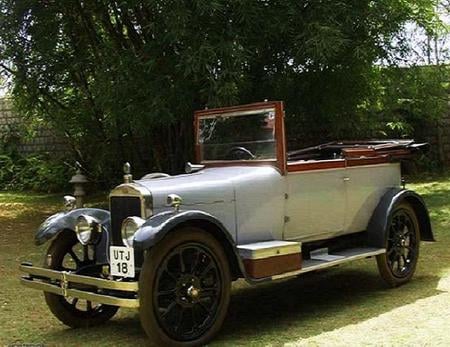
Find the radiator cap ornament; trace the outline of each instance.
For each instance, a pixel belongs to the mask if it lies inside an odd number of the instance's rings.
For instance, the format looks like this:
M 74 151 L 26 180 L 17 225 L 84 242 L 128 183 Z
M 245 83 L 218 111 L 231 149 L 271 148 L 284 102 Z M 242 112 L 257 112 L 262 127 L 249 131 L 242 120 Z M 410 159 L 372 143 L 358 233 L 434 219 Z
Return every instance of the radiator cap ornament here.
M 131 173 L 131 166 L 129 162 L 126 162 L 123 166 L 123 170 L 124 174 L 123 179 L 124 177 L 124 183 L 131 183 L 133 179 Z

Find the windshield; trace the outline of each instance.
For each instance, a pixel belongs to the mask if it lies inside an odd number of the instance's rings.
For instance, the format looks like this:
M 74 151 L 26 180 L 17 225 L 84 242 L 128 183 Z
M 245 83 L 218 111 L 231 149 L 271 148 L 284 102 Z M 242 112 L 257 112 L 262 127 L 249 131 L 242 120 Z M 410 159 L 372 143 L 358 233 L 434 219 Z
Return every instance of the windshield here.
M 275 122 L 275 109 L 250 111 L 234 114 L 222 114 L 209 116 L 200 118 L 199 123 L 199 135 L 198 142 L 200 146 L 202 160 L 206 161 L 225 160 L 261 160 L 276 159 Z

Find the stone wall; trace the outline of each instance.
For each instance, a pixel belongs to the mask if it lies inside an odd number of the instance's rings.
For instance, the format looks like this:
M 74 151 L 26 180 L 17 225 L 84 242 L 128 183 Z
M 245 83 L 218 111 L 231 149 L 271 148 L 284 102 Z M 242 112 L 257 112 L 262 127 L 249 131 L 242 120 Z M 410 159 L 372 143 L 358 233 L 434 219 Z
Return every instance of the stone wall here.
M 449 103 L 449 111 L 445 114 L 443 118 L 438 121 L 432 122 L 424 122 L 424 124 L 416 125 L 416 130 L 415 139 L 418 141 L 425 141 L 431 143 L 431 151 L 428 156 L 433 160 L 439 161 L 450 168 L 450 101 Z M 20 141 L 19 149 L 23 154 L 46 152 L 61 154 L 69 148 L 63 138 L 56 136 L 49 128 L 40 128 L 35 136 L 31 139 L 24 139 Z M 8 127 L 20 124 L 21 119 L 12 109 L 10 100 L 6 99 L 0 99 L 0 133 L 6 131 Z
M 48 152 L 61 154 L 67 150 L 67 145 L 62 137 L 56 136 L 54 132 L 47 128 L 43 127 L 38 129 L 36 135 L 31 139 L 20 139 L 18 146 L 19 151 L 24 154 Z M 10 100 L 4 98 L 0 100 L 0 133 L 5 133 L 16 127 L 21 125 L 22 120 L 12 109 L 12 105 Z

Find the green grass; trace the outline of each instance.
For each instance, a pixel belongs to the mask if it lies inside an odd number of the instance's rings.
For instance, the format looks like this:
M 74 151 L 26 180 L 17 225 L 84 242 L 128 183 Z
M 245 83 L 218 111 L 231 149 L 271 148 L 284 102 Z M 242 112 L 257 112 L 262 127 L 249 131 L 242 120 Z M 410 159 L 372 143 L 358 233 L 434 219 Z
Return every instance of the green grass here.
M 379 277 L 374 259 L 368 259 L 318 273 L 254 287 L 240 281 L 233 285 L 233 294 L 227 319 L 220 334 L 211 345 L 215 346 L 236 345 L 284 345 L 446 345 L 450 343 L 450 232 L 450 176 L 408 185 L 423 195 L 427 202 L 438 242 L 422 244 L 419 266 L 413 281 L 399 288 L 387 289 Z M 76 346 L 143 345 L 147 343 L 146 337 L 141 329 L 137 312 L 123 309 L 105 326 L 89 329 L 69 329 L 54 318 L 46 307 L 41 293 L 19 286 L 18 264 L 28 259 L 39 265 L 42 261 L 46 246 L 36 247 L 33 243 L 34 232 L 43 219 L 59 209 L 59 197 L 18 193 L 0 193 L 0 221 L 2 228 L 0 235 L 0 345 L 15 343 L 38 343 Z

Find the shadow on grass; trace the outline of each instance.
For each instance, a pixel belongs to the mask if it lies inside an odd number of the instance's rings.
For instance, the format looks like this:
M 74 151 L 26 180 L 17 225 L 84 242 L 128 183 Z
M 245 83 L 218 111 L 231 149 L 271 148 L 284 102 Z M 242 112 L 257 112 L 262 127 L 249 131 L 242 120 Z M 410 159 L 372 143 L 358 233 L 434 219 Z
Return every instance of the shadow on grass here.
M 359 269 L 345 268 L 326 271 L 322 273 L 305 275 L 298 278 L 252 287 L 242 282 L 235 284 L 228 314 L 223 328 L 218 337 L 213 341 L 213 345 L 279 344 L 298 339 L 310 337 L 348 325 L 358 323 L 424 298 L 433 296 L 440 293 L 436 288 L 440 277 L 425 275 L 419 276 L 407 285 L 394 289 L 386 288 L 376 272 Z M 138 314 L 131 313 L 125 316 L 122 315 L 102 326 L 88 329 L 69 329 L 49 331 L 47 337 L 52 341 L 79 341 L 85 339 L 92 345 L 110 343 L 125 345 L 131 344 L 150 345 L 140 325 Z M 363 264 L 367 268 L 368 262 Z
M 289 280 L 265 285 L 258 287 L 246 288 L 236 291 L 233 296 L 228 316 L 222 332 L 216 342 L 221 343 L 237 343 L 242 339 L 251 340 L 255 342 L 259 341 L 283 343 L 295 339 L 310 337 L 348 325 L 358 323 L 424 298 L 436 295 L 440 293 L 436 288 L 440 278 L 436 276 L 423 276 L 416 278 L 407 285 L 394 289 L 387 288 L 376 273 L 354 269 L 344 269 L 342 270 L 330 270 L 323 274 L 312 274 Z

